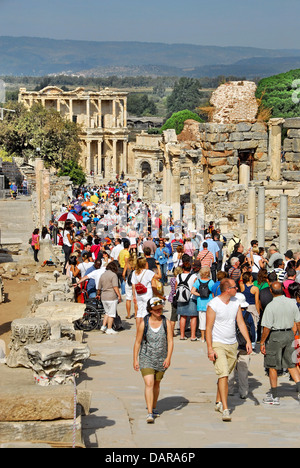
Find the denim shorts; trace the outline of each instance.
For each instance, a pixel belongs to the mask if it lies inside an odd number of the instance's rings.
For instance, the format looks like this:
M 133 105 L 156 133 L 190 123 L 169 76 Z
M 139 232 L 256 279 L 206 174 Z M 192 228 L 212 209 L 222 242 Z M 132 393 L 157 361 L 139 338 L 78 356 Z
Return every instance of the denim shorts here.
M 191 299 L 188 304 L 184 305 L 182 305 L 179 303 L 178 302 L 177 309 L 177 314 L 180 316 L 184 316 L 191 317 L 198 316 L 197 307 L 197 301 L 193 299 Z

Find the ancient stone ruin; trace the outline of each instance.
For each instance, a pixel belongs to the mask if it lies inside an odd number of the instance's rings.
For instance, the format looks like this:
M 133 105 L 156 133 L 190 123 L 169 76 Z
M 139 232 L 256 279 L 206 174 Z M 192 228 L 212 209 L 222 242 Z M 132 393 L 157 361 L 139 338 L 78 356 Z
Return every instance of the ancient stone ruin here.
M 74 291 L 71 292 L 69 281 L 64 277 L 56 281 L 51 270 L 35 275 L 36 295 L 32 299 L 32 305 L 26 317 L 14 320 L 11 326 L 11 338 L 9 346 L 9 353 L 5 357 L 5 346 L 0 346 L 1 373 L 2 377 L 0 384 L 0 440 L 2 444 L 11 444 L 24 446 L 27 442 L 48 447 L 83 447 L 81 416 L 89 413 L 92 393 L 76 389 L 76 381 L 90 355 L 89 347 L 82 342 L 83 332 L 75 330 L 74 323 L 83 316 L 85 305 L 74 302 Z M 61 253 L 53 250 L 52 254 L 60 268 L 63 261 Z M 31 274 L 30 267 L 27 267 L 27 276 Z

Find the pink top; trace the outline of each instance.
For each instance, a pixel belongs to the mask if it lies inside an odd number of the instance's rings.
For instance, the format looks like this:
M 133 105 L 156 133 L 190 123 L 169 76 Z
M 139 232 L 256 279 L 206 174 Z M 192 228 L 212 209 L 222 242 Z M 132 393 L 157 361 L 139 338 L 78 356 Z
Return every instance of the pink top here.
M 38 244 L 39 238 L 39 234 L 35 234 L 35 236 L 33 233 L 32 238 L 32 240 L 31 245 L 34 246 L 37 244 Z

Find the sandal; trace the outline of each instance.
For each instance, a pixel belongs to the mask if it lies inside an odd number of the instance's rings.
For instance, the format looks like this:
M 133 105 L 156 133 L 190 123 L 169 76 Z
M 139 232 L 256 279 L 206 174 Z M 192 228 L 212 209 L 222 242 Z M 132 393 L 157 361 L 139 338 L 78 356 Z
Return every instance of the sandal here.
M 195 342 L 200 340 L 197 338 L 191 339 L 192 342 Z
M 186 338 L 188 337 L 183 337 L 185 338 L 181 338 L 179 339 L 183 341 L 188 339 Z

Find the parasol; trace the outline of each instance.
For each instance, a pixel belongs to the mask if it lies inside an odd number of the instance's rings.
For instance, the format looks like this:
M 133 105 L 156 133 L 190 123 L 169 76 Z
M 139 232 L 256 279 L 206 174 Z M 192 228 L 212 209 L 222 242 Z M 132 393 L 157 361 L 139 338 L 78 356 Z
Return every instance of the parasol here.
M 67 212 L 57 216 L 59 217 L 55 220 L 58 221 L 62 221 L 71 220 L 75 222 L 80 221 L 82 220 L 82 216 L 79 215 L 73 212 Z

